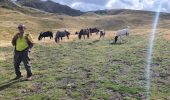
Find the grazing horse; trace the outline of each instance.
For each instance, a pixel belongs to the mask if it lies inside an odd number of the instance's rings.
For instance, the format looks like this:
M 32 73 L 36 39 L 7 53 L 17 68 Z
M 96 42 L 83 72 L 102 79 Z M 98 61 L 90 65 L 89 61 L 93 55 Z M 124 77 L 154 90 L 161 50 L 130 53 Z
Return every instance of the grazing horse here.
M 114 39 L 115 39 L 115 44 L 117 41 L 119 36 L 121 39 L 121 36 L 128 36 L 129 34 L 129 29 L 127 27 L 126 29 L 118 30 L 116 33 L 116 35 Z
M 41 32 L 38 38 L 39 42 L 43 37 L 44 39 L 45 41 L 45 37 L 50 37 L 50 39 L 53 38 L 53 33 L 51 31 L 47 31 L 45 32 Z
M 104 39 L 105 34 L 105 30 L 101 30 L 99 31 L 100 33 L 100 38 L 103 37 Z
M 93 33 L 99 34 L 98 33 L 100 30 L 96 28 L 89 28 L 90 35 L 92 36 L 92 32 Z
M 78 34 L 78 38 L 81 39 L 82 36 L 82 34 L 85 40 L 85 36 L 86 34 L 88 39 L 89 37 L 89 30 L 87 29 L 81 29 L 79 33 L 77 32 L 74 34 Z
M 65 30 L 66 31 L 57 31 L 57 32 L 55 36 L 55 42 L 59 42 L 60 38 L 62 40 L 63 37 L 67 36 L 67 39 L 69 39 L 70 32 L 69 32 Z

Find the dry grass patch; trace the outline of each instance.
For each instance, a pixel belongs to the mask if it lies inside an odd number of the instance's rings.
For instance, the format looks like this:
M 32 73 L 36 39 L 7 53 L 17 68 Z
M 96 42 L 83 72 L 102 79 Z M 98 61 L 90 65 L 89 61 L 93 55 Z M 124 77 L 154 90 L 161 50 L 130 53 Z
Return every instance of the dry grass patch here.
M 162 37 L 165 39 L 169 41 L 170 41 L 170 33 L 166 34 Z

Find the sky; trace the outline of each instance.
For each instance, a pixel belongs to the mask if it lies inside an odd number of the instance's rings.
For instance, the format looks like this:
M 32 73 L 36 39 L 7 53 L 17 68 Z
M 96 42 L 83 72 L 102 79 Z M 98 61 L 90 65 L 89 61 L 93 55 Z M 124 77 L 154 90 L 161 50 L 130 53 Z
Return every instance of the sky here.
M 65 5 L 70 6 L 72 8 L 77 9 L 83 11 L 92 11 L 96 10 L 111 9 L 129 9 L 142 10 L 157 11 L 158 6 L 160 2 L 162 2 L 162 6 L 163 5 L 161 9 L 162 12 L 169 12 L 170 14 L 170 0 L 52 0 L 52 1 Z

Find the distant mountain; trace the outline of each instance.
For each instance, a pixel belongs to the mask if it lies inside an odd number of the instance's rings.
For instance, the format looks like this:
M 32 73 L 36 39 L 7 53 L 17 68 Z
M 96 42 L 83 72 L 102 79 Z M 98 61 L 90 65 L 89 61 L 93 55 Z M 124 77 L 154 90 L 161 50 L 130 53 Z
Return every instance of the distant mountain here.
M 102 10 L 94 11 L 94 13 L 101 15 L 114 15 L 127 14 L 134 14 L 138 13 L 143 14 L 153 14 L 155 13 L 150 11 L 136 10 L 122 9 L 110 9 L 108 10 Z
M 11 0 L 0 0 L 0 6 L 4 8 L 13 9 L 18 7 L 18 6 L 14 4 Z
M 44 15 L 45 13 L 46 12 L 40 11 L 36 9 L 25 7 L 23 7 L 15 3 L 14 1 L 10 0 L 0 0 L 0 7 L 7 9 L 14 10 L 14 11 L 18 11 L 25 14 L 37 16 Z
M 78 10 L 73 9 L 65 5 L 62 5 L 58 3 L 56 3 L 50 0 L 45 1 L 39 0 L 17 0 L 17 3 L 21 4 L 20 5 L 34 8 L 44 11 L 52 13 L 59 13 L 68 15 L 73 16 L 78 16 L 82 14 L 84 13 Z

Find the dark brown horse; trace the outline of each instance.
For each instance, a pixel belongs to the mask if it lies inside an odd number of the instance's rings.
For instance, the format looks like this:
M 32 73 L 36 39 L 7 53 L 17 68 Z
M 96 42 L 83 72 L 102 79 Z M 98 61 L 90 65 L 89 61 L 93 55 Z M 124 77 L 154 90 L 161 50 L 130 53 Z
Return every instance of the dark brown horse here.
M 84 39 L 85 39 L 86 34 L 88 39 L 89 37 L 89 30 L 87 29 L 81 29 L 79 33 L 77 32 L 74 34 L 78 34 L 78 37 L 80 40 L 83 35 Z
M 56 43 L 59 42 L 60 38 L 62 40 L 63 37 L 67 36 L 67 39 L 69 39 L 70 32 L 69 32 L 65 30 L 66 31 L 57 31 L 55 38 L 55 41 Z
M 100 30 L 96 28 L 89 28 L 89 32 L 91 36 L 93 32 L 94 33 L 98 34 L 98 33 Z

